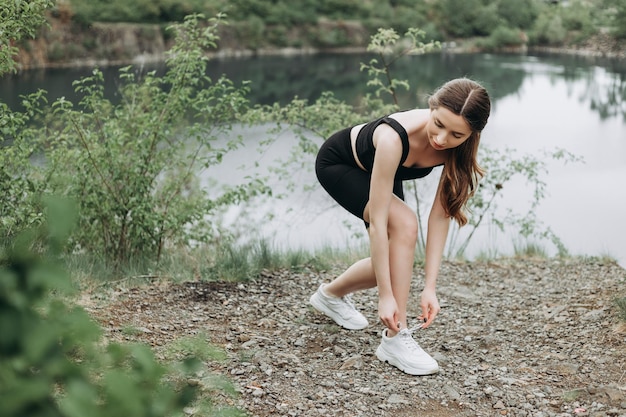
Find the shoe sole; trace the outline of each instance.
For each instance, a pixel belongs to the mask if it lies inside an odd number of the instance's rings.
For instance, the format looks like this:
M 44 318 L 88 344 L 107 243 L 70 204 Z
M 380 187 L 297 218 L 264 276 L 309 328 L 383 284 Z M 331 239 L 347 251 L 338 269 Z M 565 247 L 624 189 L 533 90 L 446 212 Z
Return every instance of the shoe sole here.
M 310 298 L 309 302 L 316 310 L 324 314 L 328 317 L 332 319 L 338 325 L 349 330 L 361 330 L 366 328 L 370 324 L 368 323 L 361 327 L 352 325 L 348 323 L 345 324 L 336 320 L 332 317 L 332 312 L 326 309 L 325 305 L 318 300 L 317 293 L 314 293 Z
M 413 368 L 406 366 L 398 361 L 394 360 L 392 356 L 388 355 L 384 349 L 379 346 L 376 351 L 376 356 L 381 362 L 385 362 L 397 368 L 403 372 L 410 375 L 419 376 L 431 375 L 439 372 L 439 367 L 434 368 L 425 370 L 421 369 Z

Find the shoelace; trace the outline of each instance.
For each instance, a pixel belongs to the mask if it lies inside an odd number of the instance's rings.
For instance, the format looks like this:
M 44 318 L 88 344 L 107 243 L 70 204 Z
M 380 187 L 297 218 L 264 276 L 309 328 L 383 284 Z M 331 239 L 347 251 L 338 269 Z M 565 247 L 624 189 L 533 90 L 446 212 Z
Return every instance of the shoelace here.
M 343 295 L 342 299 L 351 309 L 356 311 L 356 308 L 352 300 L 351 294 L 348 294 L 344 296 Z
M 398 333 L 401 337 L 405 345 L 412 351 L 421 350 L 421 348 L 418 343 L 414 340 L 412 336 L 414 332 L 422 328 L 423 323 L 419 324 L 411 328 L 407 328 L 403 329 Z

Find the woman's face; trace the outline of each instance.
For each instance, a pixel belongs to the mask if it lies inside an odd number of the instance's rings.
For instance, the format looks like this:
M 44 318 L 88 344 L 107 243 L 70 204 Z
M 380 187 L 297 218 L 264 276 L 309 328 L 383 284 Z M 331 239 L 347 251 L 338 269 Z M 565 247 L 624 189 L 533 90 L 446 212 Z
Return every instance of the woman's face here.
M 430 117 L 427 126 L 427 132 L 430 145 L 436 150 L 440 151 L 457 147 L 465 142 L 471 136 L 472 131 L 469 125 L 463 117 L 455 114 L 445 107 L 441 106 L 431 109 Z

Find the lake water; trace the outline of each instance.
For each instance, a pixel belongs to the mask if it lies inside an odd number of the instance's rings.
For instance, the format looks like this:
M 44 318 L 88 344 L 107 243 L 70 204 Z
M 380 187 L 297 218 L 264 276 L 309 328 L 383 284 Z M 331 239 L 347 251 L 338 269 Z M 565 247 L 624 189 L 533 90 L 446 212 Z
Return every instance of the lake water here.
M 549 173 L 545 178 L 550 193 L 537 210 L 538 217 L 558 235 L 573 255 L 610 255 L 626 267 L 626 188 L 623 184 L 626 179 L 626 62 L 606 59 L 547 55 L 435 54 L 411 57 L 400 61 L 393 70 L 394 77 L 408 80 L 412 89 L 401 94 L 401 107 L 423 106 L 426 94 L 448 79 L 465 76 L 482 81 L 489 90 L 493 100 L 492 115 L 482 138 L 482 145 L 500 149 L 511 148 L 517 153 L 539 155 L 541 151 L 562 148 L 584 158 L 584 163 L 564 165 L 560 162 L 548 161 Z M 359 70 L 359 64 L 370 58 L 363 55 L 311 55 L 291 57 L 271 57 L 213 60 L 209 71 L 213 78 L 223 73 L 236 82 L 250 79 L 252 89 L 250 97 L 253 103 L 288 103 L 294 96 L 315 101 L 323 91 L 332 91 L 340 99 L 354 103 L 368 91 L 364 86 L 368 76 Z M 358 245 L 364 242 L 362 223 L 339 210 L 317 186 L 313 191 L 293 193 L 288 199 L 268 201 L 245 214 L 261 228 L 261 233 L 272 237 L 278 246 L 313 248 L 326 245 Z M 15 109 L 19 104 L 18 95 L 42 88 L 49 92 L 50 99 L 63 96 L 73 100 L 71 81 L 90 73 L 89 69 L 33 71 L 0 78 L 0 98 Z M 220 178 L 227 182 L 242 178 L 243 161 L 260 160 L 262 169 L 284 155 L 294 139 L 287 133 L 263 155 L 256 155 L 256 146 L 250 146 L 228 157 L 225 164 L 205 173 L 207 177 Z M 492 227 L 483 227 L 473 239 L 467 253 L 469 257 L 482 253 L 512 254 L 516 237 L 498 232 Z M 504 208 L 523 209 L 529 198 L 523 178 L 508 185 L 500 205 Z M 105 69 L 108 91 L 114 101 L 117 68 Z M 315 184 L 310 163 L 294 175 L 300 182 Z M 260 127 L 242 132 L 252 143 L 265 135 L 265 128 Z M 238 223 L 244 208 L 234 208 L 226 217 Z M 547 252 L 555 251 L 546 243 Z

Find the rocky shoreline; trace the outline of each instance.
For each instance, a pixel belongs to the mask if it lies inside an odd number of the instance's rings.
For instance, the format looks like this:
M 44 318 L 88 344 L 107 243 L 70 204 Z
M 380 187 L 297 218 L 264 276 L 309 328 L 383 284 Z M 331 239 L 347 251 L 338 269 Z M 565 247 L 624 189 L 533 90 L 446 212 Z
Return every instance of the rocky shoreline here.
M 93 23 L 88 28 L 78 27 L 72 22 L 70 14 L 63 14 L 49 20 L 49 27 L 44 28 L 36 39 L 23 41 L 16 58 L 20 70 L 55 68 L 104 67 L 108 66 L 139 65 L 164 61 L 173 40 L 168 37 L 161 26 L 156 24 L 106 23 Z M 289 47 L 263 47 L 249 48 L 242 45 L 231 28 L 223 27 L 219 34 L 218 48 L 210 53 L 211 57 L 222 58 L 282 55 L 306 55 L 322 53 L 365 53 L 368 35 L 366 30 L 358 24 L 347 25 L 343 22 L 324 21 L 322 30 L 338 29 L 345 31 L 350 44 L 355 46 L 336 48 L 315 46 Z M 526 44 L 512 48 L 506 48 L 488 52 L 501 53 L 534 53 L 569 54 L 597 58 L 626 59 L 626 41 L 621 41 L 601 32 L 582 42 L 555 47 L 551 46 L 530 46 Z M 459 53 L 486 52 L 477 49 L 473 39 L 461 39 L 442 43 L 442 53 Z
M 35 61 L 31 59 L 26 60 L 22 58 L 19 67 L 20 71 L 37 69 L 62 68 L 84 68 L 120 66 L 129 65 L 143 65 L 164 62 L 166 55 L 166 50 L 138 53 L 132 57 L 122 59 L 116 58 L 98 58 L 90 57 L 61 62 L 47 62 L 43 60 Z M 350 48 L 334 48 L 330 49 L 308 48 L 264 48 L 255 50 L 247 49 L 224 48 L 208 54 L 210 58 L 219 59 L 242 58 L 262 56 L 289 56 L 312 55 L 324 53 L 338 54 L 355 53 L 367 53 L 366 48 L 354 47 Z M 574 55 L 582 57 L 626 60 L 626 47 L 619 49 L 604 50 L 592 47 L 587 48 L 561 47 L 531 47 L 523 46 L 514 48 L 504 48 L 494 52 L 498 53 L 533 54 L 537 53 L 559 55 Z M 456 46 L 452 44 L 440 50 L 444 53 L 476 53 L 481 51 Z
M 177 284 L 167 281 L 128 288 L 116 287 L 102 300 L 102 293 L 84 303 L 91 314 L 101 323 L 109 339 L 150 343 L 161 356 L 171 342 L 183 336 L 198 335 L 227 352 L 226 361 L 209 361 L 194 381 L 219 404 L 235 406 L 253 416 L 522 416 L 545 417 L 585 416 L 626 416 L 626 326 L 614 301 L 626 295 L 626 271 L 614 262 L 598 259 L 546 260 L 514 259 L 487 262 L 443 263 L 437 292 L 443 309 L 432 327 L 414 335 L 421 345 L 440 362 L 439 374 L 415 378 L 378 361 L 374 354 L 382 329 L 376 317 L 377 298 L 374 289 L 354 295 L 354 302 L 370 321 L 370 326 L 361 332 L 342 329 L 308 305 L 307 299 L 320 283 L 329 281 L 341 269 L 321 273 L 284 271 L 264 274 L 241 283 L 196 281 Z M 215 373 L 232 379 L 239 394 L 234 398 L 213 388 L 209 382 Z M 417 316 L 419 288 L 424 276 L 417 270 L 411 297 L 413 316 Z M 141 330 L 131 335 L 121 330 L 129 325 Z M 188 416 L 204 415 L 192 406 L 186 410 Z

